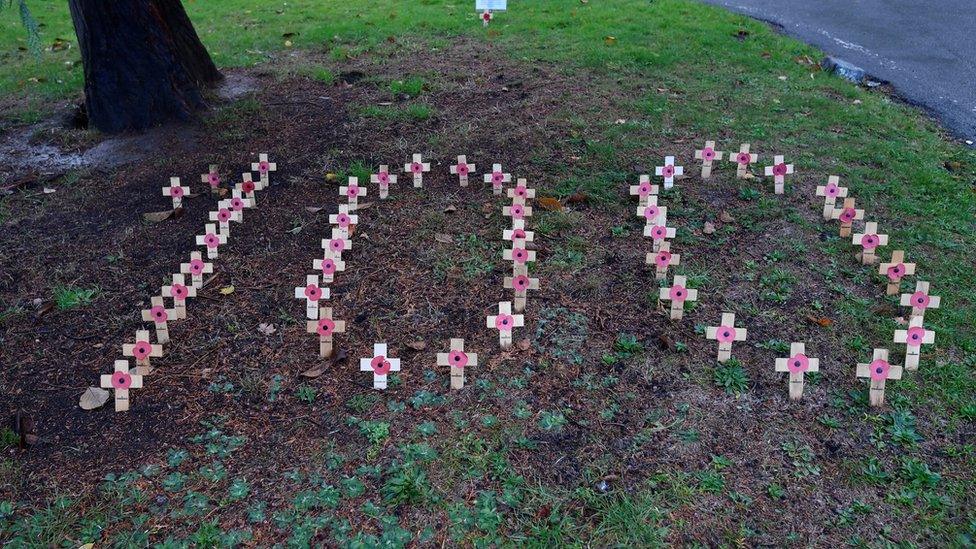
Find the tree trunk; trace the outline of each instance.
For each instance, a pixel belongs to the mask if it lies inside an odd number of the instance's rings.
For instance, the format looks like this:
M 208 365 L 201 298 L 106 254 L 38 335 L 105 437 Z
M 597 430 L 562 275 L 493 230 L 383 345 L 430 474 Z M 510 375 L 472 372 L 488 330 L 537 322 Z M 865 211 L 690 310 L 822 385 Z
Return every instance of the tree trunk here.
M 186 120 L 205 105 L 200 87 L 215 83 L 222 78 L 196 33 L 179 0 L 69 0 L 69 6 L 83 60 L 85 80 L 85 102 L 90 125 L 106 133 L 145 129 L 175 120 Z

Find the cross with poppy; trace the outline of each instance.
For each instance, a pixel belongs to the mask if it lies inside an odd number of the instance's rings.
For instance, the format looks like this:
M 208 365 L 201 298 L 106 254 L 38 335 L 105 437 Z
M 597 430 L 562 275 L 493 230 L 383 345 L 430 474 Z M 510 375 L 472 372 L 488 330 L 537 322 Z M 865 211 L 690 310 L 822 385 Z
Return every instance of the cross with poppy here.
M 498 195 L 502 194 L 502 191 L 505 183 L 509 183 L 511 180 L 511 174 L 503 172 L 502 165 L 497 163 L 492 165 L 492 172 L 484 174 L 484 182 L 492 185 L 493 194 Z
M 731 351 L 733 342 L 746 340 L 747 332 L 746 328 L 736 328 L 734 325 L 736 316 L 732 313 L 722 313 L 720 325 L 706 328 L 706 339 L 718 340 L 718 353 L 717 360 L 721 363 L 727 362 L 731 357 Z
M 487 327 L 497 329 L 499 333 L 499 342 L 502 349 L 508 349 L 512 346 L 513 340 L 513 328 L 524 327 L 524 316 L 519 314 L 512 315 L 512 302 L 504 301 L 498 303 L 497 309 L 498 311 L 497 315 L 487 315 L 486 322 Z
M 888 349 L 874 348 L 873 353 L 873 359 L 871 363 L 858 363 L 856 367 L 856 377 L 870 379 L 870 406 L 875 407 L 883 406 L 886 380 L 898 380 L 902 378 L 903 366 L 893 365 L 888 362 L 889 354 Z
M 503 230 L 503 239 L 514 243 L 521 242 L 530 242 L 534 241 L 534 232 L 525 230 L 525 225 L 524 218 L 520 220 L 513 220 L 513 228 Z
M 904 276 L 914 275 L 916 268 L 916 263 L 904 263 L 904 250 L 894 250 L 890 261 L 886 262 L 881 262 L 879 266 L 879 274 L 887 277 L 888 281 L 886 291 L 886 295 L 896 295 L 900 290 L 901 282 Z
M 190 252 L 190 261 L 187 263 L 181 263 L 180 269 L 182 274 L 189 274 L 191 277 L 191 286 L 196 289 L 202 288 L 203 284 L 203 280 L 202 275 L 213 273 L 213 264 L 202 261 L 202 255 L 199 251 Z
M 657 221 L 653 224 L 645 224 L 643 236 L 652 238 L 653 242 L 652 249 L 655 253 L 659 251 L 662 244 L 668 239 L 674 238 L 676 234 L 676 229 L 672 227 L 667 227 L 667 219 L 665 214 L 660 214 Z
M 713 161 L 722 159 L 725 153 L 715 149 L 715 141 L 707 140 L 706 141 L 703 148 L 695 151 L 695 159 L 702 161 L 702 168 L 701 175 L 702 179 L 706 179 L 710 178 Z
M 400 371 L 400 358 L 391 358 L 387 356 L 387 345 L 384 343 L 375 343 L 373 347 L 373 357 L 360 358 L 360 370 L 364 372 L 373 371 L 373 388 L 383 390 L 387 388 L 387 377 L 390 372 L 396 372 Z
M 515 220 L 523 220 L 527 217 L 532 217 L 532 207 L 517 203 L 517 202 L 514 198 L 512 206 L 503 206 L 503 216 L 510 217 L 513 219 L 513 224 Z
M 927 281 L 917 281 L 916 286 L 916 291 L 912 294 L 903 293 L 900 297 L 900 304 L 903 306 L 908 306 L 912 307 L 911 317 L 924 317 L 926 309 L 933 308 L 940 308 L 941 298 L 938 296 L 930 295 L 930 283 Z
M 835 175 L 829 175 L 827 184 L 816 187 L 816 195 L 824 197 L 824 204 L 823 215 L 824 219 L 828 221 L 832 219 L 832 213 L 835 208 L 837 198 L 844 198 L 848 196 L 848 188 L 839 185 L 840 178 Z
M 636 210 L 637 216 L 644 219 L 645 223 L 645 227 L 650 226 L 654 226 L 659 219 L 666 219 L 667 211 L 667 206 L 658 206 L 658 196 L 650 196 L 645 205 L 639 205 Z
M 135 342 L 130 344 L 122 344 L 122 356 L 134 357 L 136 361 L 136 373 L 140 375 L 148 375 L 152 372 L 150 358 L 158 358 L 163 356 L 163 348 L 161 344 L 152 344 L 150 341 L 150 332 L 147 330 L 137 330 L 135 334 Z
M 217 221 L 220 234 L 226 238 L 229 237 L 229 221 L 241 222 L 242 218 L 242 211 L 235 211 L 231 205 L 231 200 L 223 200 L 218 203 L 218 210 L 209 212 L 209 217 L 210 221 Z
M 339 256 L 334 256 L 330 251 L 326 251 L 323 258 L 313 260 L 313 270 L 321 271 L 323 283 L 333 283 L 335 272 L 340 272 L 345 270 L 345 263 L 341 260 Z
M 214 259 L 218 257 L 218 252 L 219 246 L 227 243 L 227 237 L 219 232 L 214 224 L 205 224 L 205 233 L 202 235 L 196 235 L 196 241 L 197 245 L 206 246 L 208 259 Z
M 474 353 L 466 353 L 464 350 L 464 339 L 460 338 L 450 338 L 450 351 L 447 353 L 437 353 L 437 366 L 450 366 L 451 389 L 456 390 L 463 388 L 465 377 L 464 375 L 465 367 L 478 365 L 478 355 Z
M 488 27 L 489 23 L 493 18 L 493 13 L 489 10 L 484 10 L 481 15 L 482 22 L 484 27 Z
M 258 162 L 252 163 L 251 166 L 251 170 L 259 172 L 260 184 L 257 190 L 261 190 L 269 186 L 269 172 L 273 172 L 276 171 L 276 163 L 269 162 L 269 156 L 265 153 L 260 153 Z
M 114 370 L 113 374 L 102 374 L 100 381 L 100 387 L 107 389 L 113 389 L 114 393 L 115 411 L 118 412 L 127 411 L 129 408 L 129 389 L 141 389 L 143 386 L 143 376 L 136 373 L 130 373 L 128 360 L 116 360 L 114 364 Z
M 358 215 L 352 214 L 350 205 L 340 204 L 338 207 L 338 213 L 329 215 L 329 220 L 330 224 L 337 225 L 339 230 L 339 234 L 348 239 L 351 231 L 358 222 Z
M 397 183 L 397 176 L 390 173 L 387 165 L 380 165 L 377 173 L 371 175 L 370 182 L 378 184 L 379 190 L 379 195 L 380 199 L 385 199 L 388 197 L 390 185 Z
M 794 168 L 793 164 L 786 164 L 783 155 L 774 155 L 773 166 L 766 166 L 764 172 L 766 176 L 773 176 L 774 180 L 774 194 L 784 194 L 785 176 L 794 173 Z
M 744 179 L 748 177 L 750 165 L 758 160 L 758 155 L 754 153 L 750 153 L 750 143 L 745 143 L 741 145 L 738 153 L 729 155 L 729 162 L 737 164 L 737 168 L 736 177 L 739 179 Z
M 251 172 L 242 173 L 242 181 L 235 186 L 235 189 L 241 192 L 250 202 L 250 207 L 254 207 L 256 204 L 255 190 L 259 190 L 256 183 L 253 180 Z
M 842 208 L 835 208 L 831 210 L 831 219 L 836 219 L 840 221 L 840 229 L 839 236 L 843 238 L 850 236 L 851 232 L 852 224 L 854 220 L 860 220 L 864 218 L 864 209 L 855 209 L 855 198 L 848 197 L 844 199 Z
M 430 164 L 423 162 L 421 153 L 414 153 L 412 156 L 412 162 L 404 164 L 404 172 L 409 173 L 413 175 L 413 183 L 415 188 L 421 188 L 423 185 L 423 173 L 430 171 Z
M 664 189 L 672 189 L 674 182 L 674 177 L 683 175 L 683 166 L 675 166 L 675 158 L 672 156 L 665 156 L 664 165 L 662 166 L 655 167 L 655 175 L 662 177 L 664 182 Z
M 346 197 L 351 210 L 357 209 L 358 205 L 358 199 L 360 196 L 364 197 L 368 194 L 366 188 L 358 185 L 358 177 L 349 177 L 347 185 L 339 187 L 339 195 Z
M 318 301 L 330 298 L 330 290 L 326 287 L 324 288 L 319 285 L 319 275 L 306 275 L 307 282 L 305 286 L 296 287 L 294 293 L 295 298 L 306 300 L 306 310 L 307 318 L 311 320 L 317 320 L 319 308 Z
M 647 253 L 645 261 L 647 265 L 655 265 L 655 276 L 656 280 L 665 280 L 667 271 L 670 266 L 675 266 L 680 264 L 680 254 L 672 254 L 670 250 L 670 242 L 664 240 L 660 245 L 656 253 L 652 252 Z
M 514 188 L 508 189 L 507 194 L 509 198 L 512 198 L 513 204 L 518 204 L 525 205 L 528 198 L 529 199 L 534 199 L 536 195 L 536 190 L 527 187 L 527 180 L 524 178 L 518 178 Z
M 805 344 L 802 342 L 793 342 L 790 346 L 790 358 L 777 358 L 775 362 L 775 372 L 789 372 L 789 394 L 791 400 L 799 400 L 802 398 L 804 389 L 804 374 L 807 372 L 819 372 L 819 359 L 815 358 L 809 358 L 805 353 Z
M 189 286 L 185 285 L 185 276 L 181 273 L 174 273 L 172 276 L 172 281 L 170 285 L 165 285 L 161 287 L 161 296 L 172 298 L 174 305 L 174 309 L 176 313 L 175 318 L 180 319 L 186 318 L 186 309 L 185 307 L 186 299 L 190 297 L 196 297 L 196 289 L 191 285 Z
M 151 297 L 151 307 L 141 311 L 142 320 L 148 322 L 153 322 L 155 327 L 157 339 L 160 344 L 169 343 L 168 320 L 177 320 L 179 317 L 177 311 L 173 309 L 166 309 L 164 299 L 161 295 Z
M 503 282 L 505 289 L 515 289 L 514 310 L 517 312 L 524 312 L 527 300 L 527 290 L 540 290 L 539 278 L 530 278 L 528 275 L 528 270 L 526 266 L 516 264 L 513 270 L 513 276 L 504 278 Z
M 201 182 L 208 184 L 212 194 L 219 194 L 220 184 L 221 181 L 218 170 L 218 165 L 214 164 L 210 164 L 208 173 L 201 175 Z
M 254 208 L 254 202 L 251 200 L 245 197 L 240 189 L 234 189 L 231 193 L 232 197 L 230 200 L 230 205 L 232 210 L 237 213 L 239 217 L 236 221 L 243 222 L 243 209 Z
M 911 317 L 908 330 L 896 330 L 894 334 L 894 343 L 906 344 L 906 353 L 905 370 L 917 370 L 919 365 L 921 345 L 926 344 L 934 344 L 935 336 L 935 331 L 927 330 L 923 327 L 923 317 Z
M 341 259 L 341 255 L 343 251 L 350 250 L 352 246 L 351 240 L 345 237 L 339 229 L 333 228 L 331 238 L 322 240 L 321 243 L 322 248 L 335 259 Z
M 649 175 L 640 175 L 639 178 L 638 185 L 633 185 L 629 187 L 629 194 L 631 195 L 638 196 L 639 201 L 639 205 L 646 205 L 648 201 L 649 196 L 657 195 L 659 192 L 659 186 L 651 184 Z
M 475 171 L 475 164 L 468 164 L 465 155 L 459 155 L 457 158 L 457 163 L 450 166 L 450 174 L 458 175 L 460 186 L 463 187 L 467 187 L 469 179 L 468 178 L 469 174 Z
M 527 263 L 536 261 L 536 252 L 532 250 L 528 250 L 524 247 L 524 243 L 521 244 L 518 242 L 513 241 L 513 248 L 509 249 L 503 250 L 503 259 L 507 261 L 512 261 L 515 266 L 525 266 Z
M 320 357 L 325 358 L 329 358 L 333 352 L 333 335 L 337 333 L 344 333 L 346 328 L 344 321 L 333 319 L 332 307 L 319 307 L 318 320 L 307 320 L 306 325 L 308 333 L 319 335 L 320 349 Z
M 660 288 L 659 293 L 659 299 L 663 301 L 671 301 L 670 318 L 677 321 L 683 317 L 684 302 L 689 301 L 697 301 L 697 289 L 688 289 L 686 277 L 682 275 L 675 275 L 673 279 L 672 287 Z
M 852 238 L 852 243 L 862 247 L 862 251 L 858 256 L 864 266 L 874 264 L 878 259 L 874 251 L 879 247 L 887 245 L 888 241 L 888 234 L 878 234 L 878 224 L 875 222 L 866 222 L 863 233 L 855 233 Z
M 190 191 L 189 187 L 183 186 L 181 185 L 179 177 L 171 177 L 169 186 L 163 187 L 162 190 L 162 195 L 171 197 L 174 210 L 182 207 L 182 200 Z

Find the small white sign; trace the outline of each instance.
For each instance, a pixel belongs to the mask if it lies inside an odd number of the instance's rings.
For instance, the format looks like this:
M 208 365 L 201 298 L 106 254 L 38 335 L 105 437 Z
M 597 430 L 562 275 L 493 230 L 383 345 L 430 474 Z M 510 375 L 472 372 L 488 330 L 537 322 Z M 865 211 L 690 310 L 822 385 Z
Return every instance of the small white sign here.
M 507 9 L 507 0 L 476 0 L 476 11 L 483 11 L 487 10 L 494 11 L 503 11 Z

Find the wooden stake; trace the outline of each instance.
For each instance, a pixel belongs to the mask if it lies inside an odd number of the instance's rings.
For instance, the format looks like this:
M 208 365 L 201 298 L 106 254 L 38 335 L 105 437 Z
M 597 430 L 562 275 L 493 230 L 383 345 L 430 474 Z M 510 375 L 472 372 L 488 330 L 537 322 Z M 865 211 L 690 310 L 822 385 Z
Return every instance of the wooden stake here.
M 344 321 L 333 319 L 331 307 L 319 307 L 318 320 L 307 320 L 306 325 L 308 333 L 317 334 L 319 337 L 321 358 L 329 358 L 333 352 L 333 335 L 336 333 L 344 333 L 346 328 Z
M 227 243 L 227 237 L 219 233 L 214 224 L 205 224 L 205 234 L 196 236 L 196 241 L 197 245 L 206 246 L 208 259 L 213 259 L 218 258 L 219 252 L 219 246 Z
M 828 176 L 828 184 L 816 187 L 816 195 L 824 197 L 824 201 L 823 216 L 825 220 L 831 220 L 833 217 L 832 213 L 835 208 L 837 198 L 844 198 L 848 196 L 848 188 L 839 186 L 839 177 L 834 175 Z
M 180 267 L 183 274 L 189 274 L 191 277 L 191 283 L 192 287 L 199 290 L 203 285 L 203 274 L 208 274 L 213 273 L 213 264 L 202 260 L 202 256 L 200 252 L 195 251 L 190 253 L 190 261 L 187 263 L 182 263 Z
M 135 342 L 131 344 L 122 344 L 122 350 L 123 356 L 132 357 L 136 358 L 136 373 L 140 375 L 149 375 L 152 371 L 150 358 L 158 358 L 163 356 L 163 348 L 161 344 L 150 344 L 150 332 L 147 330 L 137 330 L 135 336 Z
M 773 176 L 774 180 L 774 194 L 784 194 L 785 180 L 785 176 L 794 173 L 794 168 L 793 164 L 786 164 L 783 155 L 774 155 L 774 162 L 772 166 L 766 166 L 764 172 L 766 176 Z
M 515 312 L 523 312 L 526 306 L 528 290 L 539 290 L 540 287 L 538 278 L 529 278 L 527 268 L 523 265 L 516 264 L 513 270 L 513 276 L 504 278 L 503 282 L 506 289 L 514 289 L 515 293 L 514 306 Z
M 856 374 L 858 378 L 870 378 L 870 405 L 873 407 L 881 407 L 884 403 L 885 383 L 887 379 L 897 380 L 902 378 L 903 370 L 903 366 L 893 365 L 888 362 L 889 353 L 887 349 L 875 348 L 873 352 L 873 361 L 869 364 L 857 363 Z
M 491 183 L 493 194 L 496 195 L 501 195 L 505 184 L 511 182 L 511 174 L 503 172 L 502 165 L 497 163 L 492 165 L 492 172 L 484 174 L 484 183 Z
M 887 245 L 888 241 L 888 234 L 878 234 L 878 224 L 874 221 L 865 223 L 864 233 L 855 233 L 852 238 L 852 243 L 862 247 L 862 252 L 856 255 L 862 264 L 869 265 L 876 263 L 878 260 L 875 251 L 878 247 Z
M 719 151 L 715 149 L 715 142 L 707 139 L 703 148 L 695 151 L 695 159 L 702 161 L 702 168 L 701 175 L 702 179 L 707 179 L 711 177 L 712 163 L 713 161 L 722 159 L 725 151 Z
M 143 386 L 143 376 L 136 373 L 129 373 L 129 362 L 126 360 L 116 360 L 114 364 L 114 373 L 109 375 L 101 375 L 100 387 L 114 390 L 115 412 L 129 411 L 129 393 L 130 389 L 141 389 Z
M 181 186 L 180 179 L 179 177 L 171 177 L 169 186 L 163 187 L 161 193 L 165 196 L 171 197 L 172 201 L 173 209 L 177 209 L 182 207 L 182 200 L 184 196 L 188 195 L 190 191 L 189 187 Z
M 457 164 L 450 166 L 450 173 L 459 176 L 460 187 L 467 187 L 469 182 L 468 177 L 470 173 L 474 172 L 476 168 L 474 164 L 468 164 L 465 155 L 459 155 L 457 158 Z
M 373 385 L 374 389 L 383 390 L 387 389 L 387 377 L 390 372 L 395 372 L 400 371 L 400 359 L 396 358 L 389 358 L 387 355 L 387 345 L 384 343 L 375 343 L 372 358 L 360 358 L 360 369 L 364 372 L 373 371 Z
M 412 157 L 412 162 L 404 165 L 404 172 L 411 173 L 413 176 L 413 183 L 415 188 L 421 188 L 423 185 L 423 173 L 430 171 L 430 164 L 423 162 L 421 154 L 415 153 Z
M 672 254 L 670 250 L 670 242 L 664 240 L 660 245 L 656 253 L 651 252 L 647 253 L 645 261 L 647 265 L 655 265 L 655 280 L 666 280 L 667 271 L 669 266 L 675 266 L 680 264 L 680 254 Z
M 686 288 L 687 281 L 685 276 L 679 275 L 675 275 L 673 279 L 673 285 L 669 288 L 661 288 L 659 291 L 659 299 L 663 301 L 671 301 L 670 318 L 677 321 L 683 317 L 684 302 L 689 301 L 697 301 L 697 290 Z
M 831 212 L 831 219 L 838 219 L 840 222 L 840 227 L 839 236 L 843 238 L 849 237 L 851 233 L 852 224 L 854 220 L 860 220 L 864 218 L 864 210 L 855 208 L 855 198 L 845 198 L 842 208 L 834 208 Z
M 196 297 L 196 287 L 185 285 L 185 279 L 183 273 L 176 273 L 172 275 L 172 281 L 170 285 L 161 286 L 161 292 L 162 296 L 171 298 L 173 300 L 176 319 L 186 319 L 186 310 L 185 303 L 187 298 Z
M 328 287 L 322 288 L 319 284 L 319 275 L 307 275 L 307 285 L 296 287 L 294 292 L 295 298 L 306 300 L 306 310 L 307 318 L 311 320 L 316 320 L 319 308 L 319 300 L 330 299 L 330 291 Z
M 891 261 L 879 263 L 879 274 L 886 276 L 888 280 L 886 290 L 886 295 L 897 295 L 900 290 L 901 281 L 906 276 L 915 275 L 916 263 L 904 263 L 904 250 L 893 250 Z
M 672 156 L 665 156 L 664 165 L 655 168 L 655 175 L 662 177 L 664 182 L 664 189 L 672 189 L 674 182 L 674 177 L 683 175 L 683 166 L 675 166 L 675 158 Z
M 466 353 L 464 350 L 464 339 L 458 338 L 452 338 L 450 341 L 450 353 L 437 353 L 437 365 L 442 366 L 450 366 L 451 390 L 458 390 L 463 388 L 465 379 L 464 373 L 466 366 L 478 366 L 478 355 L 474 353 Z
M 906 344 L 906 353 L 905 370 L 917 370 L 919 365 L 921 345 L 926 344 L 934 344 L 936 332 L 924 329 L 923 324 L 923 317 L 916 316 L 910 319 L 909 328 L 906 330 L 896 330 L 894 334 L 894 343 Z
M 498 303 L 498 315 L 487 315 L 486 322 L 487 327 L 497 329 L 499 333 L 499 342 L 502 349 L 508 349 L 512 346 L 513 340 L 513 328 L 524 327 L 524 316 L 519 314 L 512 315 L 512 303 L 503 301 Z
M 750 165 L 758 160 L 758 155 L 750 152 L 750 144 L 745 143 L 741 145 L 738 153 L 729 157 L 730 162 L 737 164 L 737 168 L 736 177 L 739 179 L 745 179 L 748 177 Z
M 390 173 L 387 165 L 380 165 L 377 174 L 372 174 L 370 179 L 372 183 L 377 183 L 379 187 L 379 195 L 380 199 L 387 199 L 389 192 L 389 185 L 397 183 L 397 176 Z
M 901 294 L 899 303 L 903 306 L 908 306 L 912 307 L 911 316 L 924 318 L 926 309 L 934 309 L 940 307 L 941 299 L 939 296 L 929 295 L 930 283 L 927 281 L 917 281 L 915 294 Z
M 805 372 L 819 372 L 819 359 L 807 357 L 805 353 L 805 344 L 801 342 L 792 342 L 790 348 L 791 357 L 787 358 L 777 358 L 775 362 L 775 371 L 780 372 L 789 372 L 789 394 L 791 400 L 799 400 L 802 398 L 804 389 L 804 376 Z
M 731 351 L 733 342 L 746 340 L 747 332 L 746 328 L 738 328 L 734 327 L 735 317 L 734 313 L 722 313 L 721 326 L 709 327 L 706 328 L 706 339 L 718 340 L 718 351 L 717 360 L 721 363 L 727 362 L 731 357 Z
M 178 320 L 177 310 L 171 309 L 166 309 L 163 295 L 151 297 L 151 308 L 147 309 L 141 311 L 142 320 L 148 322 L 153 322 L 156 330 L 157 341 L 161 344 L 165 344 L 170 341 L 168 329 L 168 320 Z
M 269 178 L 269 172 L 273 172 L 276 171 L 276 163 L 269 162 L 268 154 L 264 153 L 259 153 L 259 161 L 251 164 L 251 170 L 259 172 L 260 182 L 260 186 L 257 190 L 262 190 L 270 185 Z

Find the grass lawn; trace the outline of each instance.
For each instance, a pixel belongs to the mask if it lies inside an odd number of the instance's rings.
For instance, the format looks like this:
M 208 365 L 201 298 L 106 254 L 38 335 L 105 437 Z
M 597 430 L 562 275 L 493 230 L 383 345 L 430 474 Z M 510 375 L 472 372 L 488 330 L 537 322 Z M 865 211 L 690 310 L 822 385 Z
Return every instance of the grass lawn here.
M 223 71 L 258 81 L 256 92 L 216 105 L 189 134 L 165 140 L 157 153 L 124 169 L 72 170 L 51 183 L 54 195 L 26 189 L 0 199 L 0 393 L 12 396 L 2 414 L 22 410 L 36 420 L 40 443 L 21 451 L 11 430 L 0 431 L 0 541 L 29 545 L 269 545 L 280 541 L 350 545 L 737 545 L 965 546 L 976 541 L 974 434 L 976 430 L 976 153 L 950 141 L 932 120 L 880 92 L 858 88 L 811 66 L 822 54 L 746 18 L 687 0 L 516 0 L 485 30 L 469 2 L 199 0 L 185 3 L 200 36 Z M 167 361 L 125 414 L 79 411 L 74 399 L 108 369 L 135 326 L 133 314 L 186 251 L 206 215 L 205 198 L 191 201 L 183 218 L 156 226 L 134 215 L 155 208 L 161 184 L 173 173 L 194 184 L 209 162 L 236 167 L 267 148 L 278 163 L 280 185 L 268 190 L 219 270 L 219 287 L 236 286 L 235 294 L 204 293 Z M 417 194 L 402 180 L 392 202 L 366 209 L 347 279 L 333 288 L 337 307 L 351 322 L 348 362 L 318 377 L 301 377 L 313 360 L 300 306 L 290 297 L 329 223 L 304 208 L 336 202 L 332 175 L 367 177 L 377 163 L 396 165 L 417 149 L 434 159 L 430 186 Z M 814 188 L 835 173 L 893 242 L 880 256 L 902 248 L 943 304 L 925 315 L 937 343 L 923 348 L 920 369 L 888 384 L 886 408 L 867 407 L 867 388 L 852 372 L 877 346 L 904 351 L 890 340 L 904 313 L 873 268 L 856 263 L 851 244 L 822 219 Z M 480 310 L 501 298 L 501 207 L 478 184 L 466 195 L 443 173 L 456 153 L 478 163 L 478 176 L 494 161 L 567 205 L 556 212 L 539 207 L 530 224 L 539 236 L 541 295 L 526 315 L 529 351 L 499 354 Z M 35 59 L 13 10 L 0 10 L 0 137 L 60 112 L 81 96 L 82 69 L 65 3 L 38 0 L 28 3 L 40 23 L 44 52 Z M 647 246 L 626 188 L 672 153 L 691 175 L 662 197 L 678 230 L 679 270 L 701 294 L 682 322 L 671 322 L 657 308 L 654 278 L 640 269 Z M 785 196 L 773 195 L 771 180 L 736 181 L 724 162 L 709 181 L 700 180 L 691 155 L 709 138 L 728 151 L 748 141 L 764 166 L 775 152 L 797 165 Z M 422 339 L 429 355 L 450 337 L 464 337 L 484 358 L 461 393 L 447 390 L 447 375 L 405 344 Z M 788 402 L 786 379 L 772 369 L 792 341 L 803 341 L 822 365 L 801 404 Z M 405 362 L 388 393 L 374 393 L 354 366 L 383 333 Z M 723 311 L 734 311 L 751 335 L 727 365 L 715 364 L 713 343 L 702 335 Z M 34 299 L 55 303 L 48 315 L 35 314 Z M 275 323 L 276 334 L 256 335 L 257 323 Z

